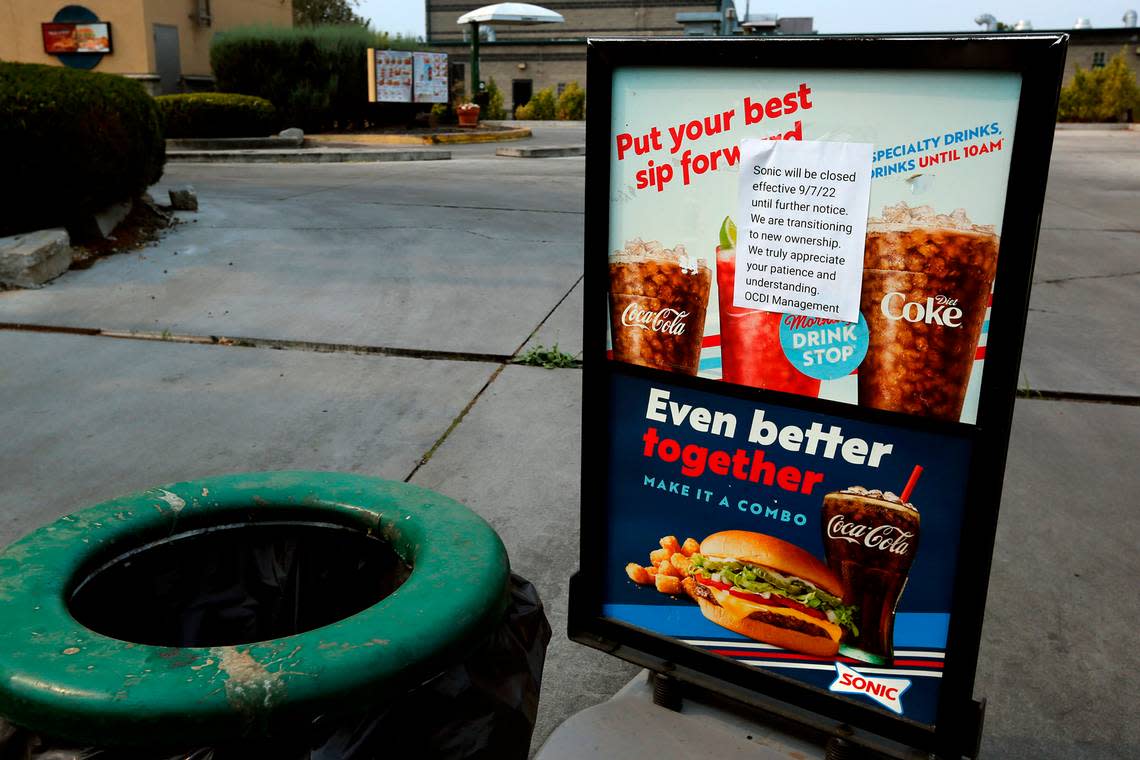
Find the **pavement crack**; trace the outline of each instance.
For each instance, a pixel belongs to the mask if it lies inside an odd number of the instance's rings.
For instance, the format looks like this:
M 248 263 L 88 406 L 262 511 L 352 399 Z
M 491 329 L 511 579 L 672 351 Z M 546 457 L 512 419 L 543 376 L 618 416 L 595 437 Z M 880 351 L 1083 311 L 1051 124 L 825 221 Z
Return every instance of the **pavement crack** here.
M 459 425 L 485 392 L 504 370 L 507 365 L 505 361 L 495 369 L 486 382 L 457 415 L 451 422 L 444 432 L 440 435 L 429 449 L 420 459 L 410 473 L 402 481 L 408 484 L 421 468 L 426 465 L 451 434 Z
M 582 281 L 585 274 L 579 276 L 571 286 L 531 332 L 515 350 L 512 354 L 512 358 L 516 358 L 525 345 L 534 337 L 553 314 L 562 304 Z
M 585 211 L 579 210 L 520 208 L 478 206 L 455 204 L 402 203 L 379 201 L 362 201 L 366 204 L 382 206 L 397 206 L 401 207 L 410 206 L 421 208 L 441 208 L 498 211 L 531 213 L 583 215 Z
M 1083 280 L 1120 278 L 1140 275 L 1140 270 L 1128 272 L 1107 274 L 1091 275 L 1079 275 L 1067 277 L 1039 280 L 1033 283 L 1034 285 L 1047 284 L 1057 284 L 1067 282 Z
M 518 354 L 522 349 L 537 333 L 555 311 L 560 307 L 582 280 L 584 275 L 580 275 L 552 308 L 548 312 L 534 329 L 515 350 L 510 357 L 505 357 L 501 363 L 490 376 L 487 381 L 456 416 L 449 425 L 417 463 L 408 475 L 404 478 L 404 482 L 410 482 L 414 477 L 431 459 L 448 438 L 506 367 Z
M 0 330 L 28 332 L 68 334 L 107 338 L 260 349 L 303 351 L 319 353 L 334 353 L 389 356 L 430 360 L 459 361 L 506 364 L 514 355 L 509 355 L 385 346 L 235 336 L 176 334 L 166 330 L 159 332 L 124 330 L 33 324 L 0 322 Z
M 1067 401 L 1081 403 L 1088 403 L 1105 404 L 1121 406 L 1140 406 L 1140 396 L 1124 394 L 1112 394 L 1054 390 L 1042 390 L 1022 388 L 1017 391 L 1017 398 L 1022 399 L 1052 401 Z

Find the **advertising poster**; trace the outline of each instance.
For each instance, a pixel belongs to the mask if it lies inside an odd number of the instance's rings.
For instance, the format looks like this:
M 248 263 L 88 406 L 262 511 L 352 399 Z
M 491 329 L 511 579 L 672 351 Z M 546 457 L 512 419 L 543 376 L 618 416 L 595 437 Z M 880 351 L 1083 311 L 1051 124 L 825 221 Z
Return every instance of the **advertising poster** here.
M 408 103 L 412 102 L 413 73 L 413 56 L 412 52 L 381 50 L 375 50 L 375 102 L 395 102 Z
M 414 52 L 414 100 L 418 103 L 447 103 L 449 99 L 448 86 L 448 55 L 443 53 Z
M 1017 73 L 985 71 L 869 71 L 621 67 L 613 75 L 610 156 L 610 355 L 616 360 L 704 378 L 945 421 L 975 424 L 986 351 L 996 272 L 1021 83 Z
M 889 714 L 931 726 L 937 720 L 966 504 L 979 395 L 1001 237 L 1022 76 L 1003 72 L 617 67 L 613 73 L 609 168 L 608 356 L 618 362 L 662 370 L 681 383 L 615 371 L 606 383 L 608 431 L 603 615 Z M 888 414 L 836 416 L 844 404 L 896 413 L 899 425 Z M 750 388 L 793 394 L 755 396 Z
M 971 446 L 966 440 L 697 391 L 662 382 L 614 375 L 609 407 L 614 432 L 609 452 L 608 516 L 609 522 L 603 614 L 756 668 L 763 668 L 926 724 L 935 720 L 949 622 Z
M 92 23 L 42 23 L 42 33 L 45 52 L 49 54 L 90 53 L 106 54 L 111 52 L 110 24 L 102 22 Z

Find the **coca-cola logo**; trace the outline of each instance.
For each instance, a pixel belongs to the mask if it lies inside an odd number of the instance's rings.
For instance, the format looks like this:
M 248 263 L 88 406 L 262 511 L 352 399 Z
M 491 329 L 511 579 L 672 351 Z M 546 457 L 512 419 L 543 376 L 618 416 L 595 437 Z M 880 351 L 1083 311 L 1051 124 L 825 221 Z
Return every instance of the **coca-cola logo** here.
M 671 335 L 682 335 L 686 327 L 685 319 L 689 316 L 690 312 L 669 308 L 665 308 L 655 311 L 642 309 L 635 303 L 630 303 L 624 310 L 622 314 L 622 325 L 644 329 Z
M 883 297 L 880 307 L 882 314 L 891 321 L 905 320 L 912 323 L 921 322 L 954 328 L 961 326 L 962 309 L 957 306 L 958 300 L 941 294 L 928 298 L 924 301 L 907 301 L 905 292 L 889 292 Z
M 907 555 L 911 550 L 911 540 L 916 534 L 889 524 L 885 524 L 873 527 L 845 520 L 844 515 L 836 514 L 827 523 L 827 534 L 829 538 L 860 544 L 872 549 L 899 555 Z

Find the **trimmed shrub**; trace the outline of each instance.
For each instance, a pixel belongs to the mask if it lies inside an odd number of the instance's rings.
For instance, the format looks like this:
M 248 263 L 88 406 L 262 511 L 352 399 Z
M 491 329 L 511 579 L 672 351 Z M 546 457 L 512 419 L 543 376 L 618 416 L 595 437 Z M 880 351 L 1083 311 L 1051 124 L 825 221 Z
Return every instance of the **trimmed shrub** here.
M 1122 50 L 1103 67 L 1087 71 L 1077 67 L 1072 82 L 1061 90 L 1058 111 L 1058 120 L 1064 122 L 1110 122 L 1135 120 L 1140 113 L 1140 91 L 1136 76 L 1129 68 Z
M 276 131 L 276 111 L 271 102 L 259 97 L 226 93 L 212 93 L 205 92 L 159 96 L 155 99 L 164 122 L 166 138 L 263 137 Z
M 571 81 L 559 96 L 556 105 L 556 118 L 560 120 L 583 120 L 585 111 L 585 92 L 576 81 Z
M 307 27 L 242 27 L 215 34 L 209 56 L 219 91 L 258 96 L 274 103 L 282 126 L 303 128 L 307 132 L 341 130 L 373 124 L 408 121 L 418 108 L 401 104 L 376 104 L 367 102 L 366 48 L 406 50 L 427 49 L 417 41 L 352 25 Z
M 520 106 L 516 109 L 515 119 L 524 120 L 554 120 L 556 113 L 556 101 L 553 89 L 548 87 L 541 90 L 534 94 L 531 99 L 526 105 Z
M 485 120 L 503 120 L 508 116 L 504 104 L 504 97 L 500 89 L 493 78 L 490 78 L 486 86 L 486 91 L 488 99 L 485 111 L 480 117 Z
M 0 182 L 0 235 L 69 224 L 82 215 L 138 195 L 161 177 L 165 158 L 161 119 L 153 98 L 138 83 L 120 76 L 44 65 L 0 62 L 0 145 L 4 145 L 4 182 Z

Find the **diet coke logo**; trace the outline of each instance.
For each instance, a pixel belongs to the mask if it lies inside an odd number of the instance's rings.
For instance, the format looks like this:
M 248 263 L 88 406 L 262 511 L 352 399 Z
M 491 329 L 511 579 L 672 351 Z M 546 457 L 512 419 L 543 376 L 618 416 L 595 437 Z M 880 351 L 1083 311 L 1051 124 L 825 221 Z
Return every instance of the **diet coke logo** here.
M 845 520 L 843 515 L 837 514 L 830 519 L 827 525 L 827 534 L 829 538 L 836 539 L 863 545 L 869 548 L 900 555 L 907 555 L 911 549 L 911 541 L 916 533 L 905 531 L 893 525 L 885 524 L 872 528 L 868 526 Z
M 622 313 L 622 324 L 631 327 L 635 326 L 640 328 L 671 335 L 683 335 L 686 325 L 684 320 L 689 316 L 689 312 L 668 308 L 652 311 L 642 309 L 635 303 L 630 303 Z
M 962 309 L 957 306 L 957 299 L 953 299 L 941 294 L 927 298 L 925 302 L 906 300 L 906 294 L 898 291 L 887 293 L 881 301 L 880 310 L 886 318 L 892 321 L 904 320 L 912 323 L 921 322 L 954 328 L 961 327 Z

